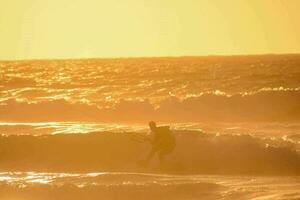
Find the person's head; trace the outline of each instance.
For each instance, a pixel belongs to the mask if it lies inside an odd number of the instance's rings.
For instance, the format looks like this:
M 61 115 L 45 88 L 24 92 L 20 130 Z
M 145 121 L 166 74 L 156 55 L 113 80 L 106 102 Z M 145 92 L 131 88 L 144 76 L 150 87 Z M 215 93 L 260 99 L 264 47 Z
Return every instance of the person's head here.
M 149 124 L 150 130 L 153 131 L 156 129 L 156 123 L 154 121 L 150 121 Z

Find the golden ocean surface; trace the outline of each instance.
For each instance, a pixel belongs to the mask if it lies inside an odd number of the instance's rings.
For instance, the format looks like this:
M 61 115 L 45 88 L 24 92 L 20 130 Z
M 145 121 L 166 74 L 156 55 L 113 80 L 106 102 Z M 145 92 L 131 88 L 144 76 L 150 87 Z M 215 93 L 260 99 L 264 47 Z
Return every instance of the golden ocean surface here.
M 64 199 L 139 199 L 250 199 L 256 200 L 275 199 L 300 199 L 300 122 L 300 55 L 266 55 L 254 56 L 151 58 L 56 60 L 0 61 L 0 198 L 7 200 Z M 149 168 L 145 169 L 138 164 L 151 148 L 150 144 L 141 141 L 148 133 L 148 123 L 152 120 L 157 121 L 159 125 L 169 125 L 176 138 L 176 148 L 167 158 L 165 168 L 159 168 L 158 160 L 154 159 Z

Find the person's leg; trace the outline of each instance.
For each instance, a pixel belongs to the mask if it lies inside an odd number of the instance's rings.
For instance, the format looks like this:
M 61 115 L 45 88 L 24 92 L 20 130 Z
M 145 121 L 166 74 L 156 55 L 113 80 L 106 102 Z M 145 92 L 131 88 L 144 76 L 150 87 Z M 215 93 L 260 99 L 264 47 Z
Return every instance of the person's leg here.
M 151 160 L 154 155 L 156 151 L 153 147 L 146 158 L 146 160 Z
M 145 160 L 145 165 L 148 165 L 150 161 L 153 157 L 155 154 L 157 150 L 156 148 L 152 147 L 151 151 L 150 151 Z
M 160 168 L 162 169 L 164 166 L 165 162 L 165 158 L 166 154 L 162 151 L 160 151 L 159 154 Z

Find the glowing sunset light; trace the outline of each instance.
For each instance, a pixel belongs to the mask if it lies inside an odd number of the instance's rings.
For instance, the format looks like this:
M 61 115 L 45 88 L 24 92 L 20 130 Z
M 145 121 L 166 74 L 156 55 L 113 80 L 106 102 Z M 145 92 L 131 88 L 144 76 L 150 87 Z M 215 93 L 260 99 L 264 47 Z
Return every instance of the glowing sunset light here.
M 250 200 L 299 199 L 300 195 L 300 23 L 300 0 L 0 0 L 0 200 L 51 200 L 55 199 L 90 200 L 130 200 L 229 199 Z
M 177 0 L 154 0 L 150 1 L 128 0 L 121 1 L 113 0 L 109 1 L 99 0 L 53 0 L 49 1 L 37 0 L 2 0 L 0 4 L 0 27 L 6 27 L 1 29 L 0 36 L 0 59 L 62 58 L 103 57 L 125 57 L 158 56 L 203 55 L 220 54 L 250 54 L 273 53 L 300 53 L 300 27 L 299 22 L 300 16 L 299 12 L 300 4 L 299 0 L 226 0 L 189 0 L 185 1 Z

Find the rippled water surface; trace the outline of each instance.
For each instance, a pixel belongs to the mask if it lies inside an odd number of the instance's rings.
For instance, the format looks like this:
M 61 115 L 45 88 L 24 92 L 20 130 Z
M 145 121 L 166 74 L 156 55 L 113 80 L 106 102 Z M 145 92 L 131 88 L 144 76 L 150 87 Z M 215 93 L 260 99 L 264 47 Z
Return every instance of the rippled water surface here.
M 283 200 L 300 199 L 300 153 L 300 55 L 265 55 L 260 56 L 153 58 L 107 59 L 9 61 L 0 61 L 0 165 L 0 198 L 6 200 L 67 199 L 221 199 Z M 149 137 L 147 122 L 154 119 L 160 125 L 169 125 L 176 138 L 176 149 L 168 156 L 165 168 L 159 168 L 158 160 L 154 160 L 147 170 L 138 164 L 146 155 L 151 145 L 140 138 Z
M 14 61 L 0 62 L 0 121 L 5 122 L 34 122 L 81 121 L 103 123 L 133 123 L 140 122 L 144 123 L 152 119 L 168 122 L 248 122 L 276 122 L 299 121 L 300 115 L 299 103 L 300 99 L 300 55 L 266 55 L 262 56 L 203 57 L 159 58 L 113 59 L 61 60 Z
M 170 58 L 126 59 L 107 59 L 101 60 L 93 59 L 89 60 L 41 61 L 5 62 L 0 62 L 1 84 L 2 91 L 1 94 L 2 100 L 12 98 L 18 98 L 20 101 L 25 100 L 32 102 L 57 99 L 65 99 L 72 102 L 95 103 L 101 103 L 107 105 L 121 98 L 138 99 L 150 98 L 152 102 L 171 96 L 175 96 L 181 98 L 200 94 L 204 92 L 210 92 L 217 91 L 229 94 L 250 92 L 254 92 L 264 88 L 287 88 L 294 89 L 300 87 L 300 57 L 296 55 L 292 56 L 260 56 L 238 57 L 202 57 Z
M 134 173 L 118 173 L 98 172 L 83 174 L 78 173 L 74 174 L 68 173 L 48 173 L 26 172 L 2 172 L 0 175 L 0 191 L 5 191 L 8 193 L 3 197 L 12 198 L 23 198 L 30 194 L 32 199 L 44 198 L 45 199 L 53 199 L 48 196 L 49 192 L 55 195 L 60 199 L 67 197 L 76 199 L 84 197 L 91 199 L 95 199 L 100 197 L 110 199 L 141 199 L 151 199 L 155 198 L 160 199 L 164 199 L 168 198 L 175 199 L 196 199 L 200 198 L 211 199 L 272 199 L 276 200 L 287 199 L 296 199 L 300 198 L 300 182 L 299 177 L 262 177 L 240 176 L 229 176 L 195 175 L 172 175 L 156 174 Z M 122 194 L 118 195 L 114 194 L 117 190 Z M 84 196 L 85 191 L 90 193 Z M 74 194 L 67 194 L 72 191 Z

